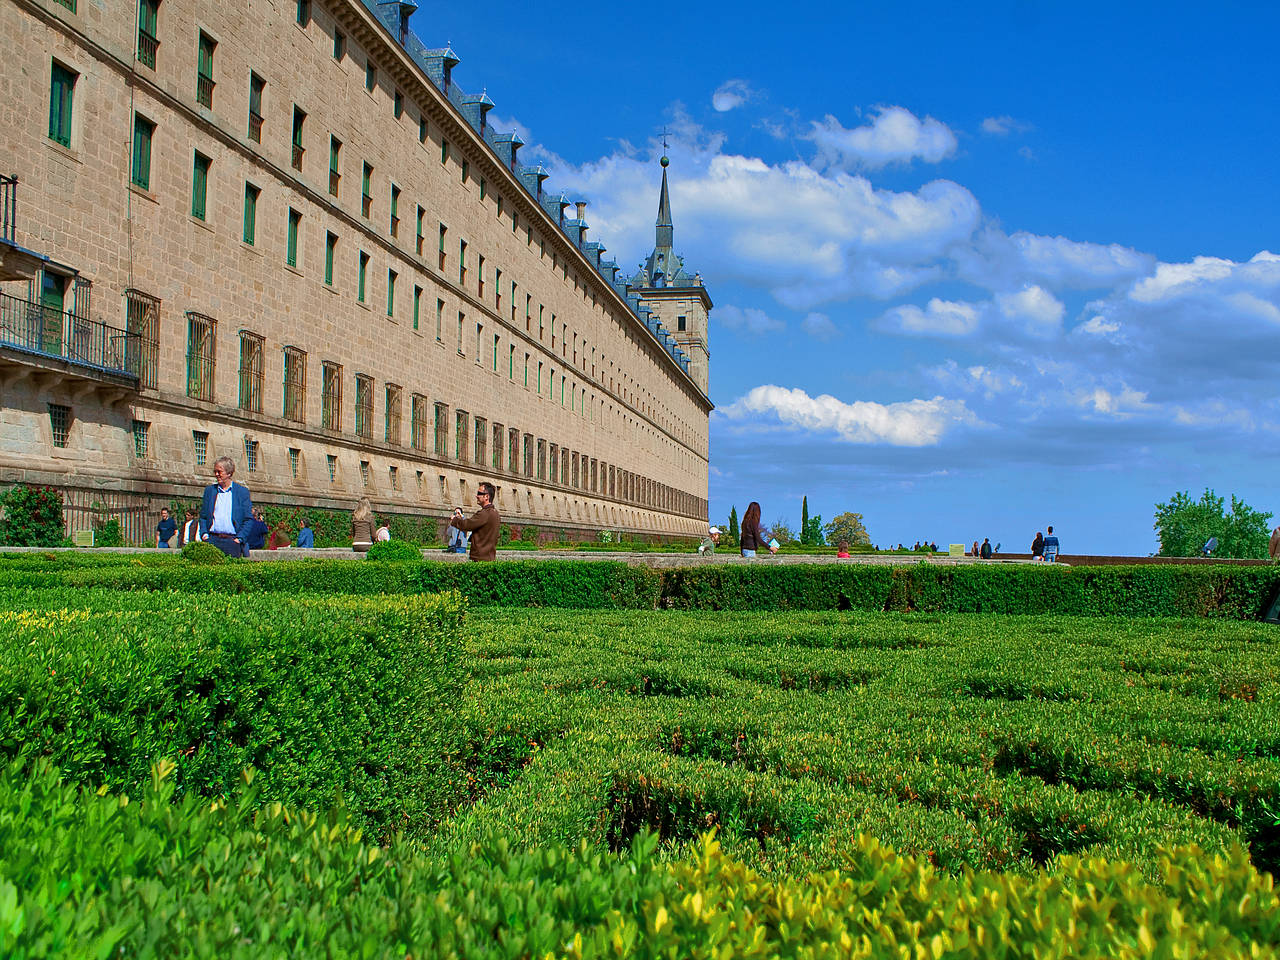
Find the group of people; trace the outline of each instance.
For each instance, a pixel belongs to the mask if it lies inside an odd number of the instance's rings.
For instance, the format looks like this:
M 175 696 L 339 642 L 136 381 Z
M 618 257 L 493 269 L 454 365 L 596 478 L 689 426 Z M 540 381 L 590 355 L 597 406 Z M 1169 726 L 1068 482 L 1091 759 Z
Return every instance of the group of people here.
M 755 557 L 757 553 L 766 550 L 772 555 L 777 553 L 780 547 L 779 541 L 771 536 L 760 520 L 761 508 L 759 502 L 751 501 L 744 514 L 740 530 L 739 547 L 741 555 L 745 557 Z M 702 540 L 698 548 L 699 555 L 713 554 L 722 534 L 718 527 L 711 526 L 707 537 Z
M 1059 540 L 1055 534 L 1053 526 L 1049 525 L 1047 529 L 1047 535 L 1043 535 L 1038 530 L 1031 546 L 1032 560 L 1048 562 L 1056 562 L 1060 547 Z
M 187 509 L 184 523 L 179 527 L 167 508 L 163 508 L 156 529 L 156 548 L 171 548 L 175 537 L 179 548 L 191 542 L 207 542 L 231 557 L 247 557 L 250 550 L 289 547 L 292 542 L 287 524 L 281 520 L 273 529 L 266 521 L 262 510 L 253 506 L 248 487 L 233 480 L 236 465 L 230 457 L 218 457 L 213 466 L 214 481 L 205 488 L 200 509 Z M 470 543 L 471 560 L 495 560 L 501 520 L 493 503 L 496 490 L 490 482 L 480 482 L 476 495 L 480 509 L 469 518 L 456 508 L 450 521 L 451 544 L 462 543 L 462 553 Z M 389 525 L 377 522 L 369 498 L 361 498 L 353 512 L 351 524 L 352 550 L 366 553 L 373 543 L 391 540 Z M 306 518 L 301 520 L 296 543 L 297 548 L 314 548 L 314 532 Z

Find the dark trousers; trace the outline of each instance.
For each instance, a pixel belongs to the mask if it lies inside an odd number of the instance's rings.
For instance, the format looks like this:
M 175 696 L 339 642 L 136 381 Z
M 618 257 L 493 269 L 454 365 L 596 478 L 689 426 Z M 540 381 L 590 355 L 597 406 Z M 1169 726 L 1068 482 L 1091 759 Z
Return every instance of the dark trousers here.
M 238 558 L 247 556 L 247 550 L 243 542 L 238 542 L 232 537 L 219 535 L 211 533 L 207 542 L 220 550 L 229 557 Z

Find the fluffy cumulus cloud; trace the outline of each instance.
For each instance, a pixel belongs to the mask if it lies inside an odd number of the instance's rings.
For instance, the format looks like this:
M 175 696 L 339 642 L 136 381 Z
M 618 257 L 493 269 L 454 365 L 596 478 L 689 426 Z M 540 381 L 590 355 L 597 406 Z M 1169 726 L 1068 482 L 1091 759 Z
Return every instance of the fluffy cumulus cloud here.
M 867 401 L 844 402 L 830 395 L 811 397 L 802 389 L 790 389 L 773 385 L 757 386 L 721 411 L 722 415 L 732 420 L 754 417 L 774 417 L 784 425 L 803 431 L 834 434 L 840 440 L 852 443 L 917 447 L 937 444 L 948 431 L 957 426 L 978 424 L 978 420 L 962 401 L 949 400 L 940 396 L 886 404 Z
M 819 166 L 848 169 L 877 169 L 893 163 L 907 163 L 916 159 L 935 164 L 954 153 L 958 139 L 947 125 L 931 117 L 919 118 L 905 108 L 898 106 L 878 107 L 869 123 L 855 128 L 845 128 L 837 118 L 829 114 L 820 121 L 813 121 L 806 138 L 816 144 Z
M 877 325 L 880 329 L 908 335 L 939 337 L 969 337 L 985 326 L 999 326 L 1006 335 L 1048 339 L 1060 333 L 1067 308 L 1051 293 L 1038 285 L 1028 285 L 1019 290 L 1001 292 L 991 300 L 975 302 L 951 301 L 933 297 L 923 306 L 907 304 L 892 308 L 879 317 Z
M 982 310 L 981 306 L 963 302 L 947 301 L 934 297 L 922 308 L 911 303 L 893 308 L 882 316 L 882 325 L 886 328 L 908 334 L 954 337 L 968 336 L 977 330 Z
M 745 80 L 739 79 L 728 79 L 712 94 L 712 106 L 718 112 L 726 112 L 734 109 L 744 104 L 750 99 L 752 92 Z
M 1030 285 L 1016 292 L 998 294 L 995 298 L 995 305 L 1003 317 L 1032 336 L 1047 338 L 1060 332 L 1065 311 L 1065 305 L 1050 293 L 1037 285 Z
M 736 331 L 755 336 L 782 331 L 786 327 L 782 322 L 771 317 L 763 310 L 756 308 L 741 308 L 734 305 L 725 305 L 716 309 L 712 315 L 712 323 Z

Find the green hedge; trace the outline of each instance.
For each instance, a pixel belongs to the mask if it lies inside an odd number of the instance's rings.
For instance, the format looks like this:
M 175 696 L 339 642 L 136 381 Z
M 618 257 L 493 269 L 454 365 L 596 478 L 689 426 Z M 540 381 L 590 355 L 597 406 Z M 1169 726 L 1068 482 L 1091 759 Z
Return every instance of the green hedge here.
M 260 769 L 269 799 L 327 806 L 340 792 L 361 819 L 382 831 L 426 827 L 456 803 L 464 776 L 455 768 L 465 740 L 460 726 L 447 722 L 465 677 L 459 664 L 462 602 L 456 597 L 285 597 L 278 594 L 234 597 L 204 591 L 188 595 L 59 590 L 12 592 L 0 617 L 0 756 L 48 756 L 75 782 L 132 791 L 146 780 L 148 765 L 155 756 L 176 758 L 178 787 L 204 795 L 224 794 L 247 765 Z M 216 580 L 223 568 L 196 568 L 202 575 Z
M 901 857 L 868 836 L 857 838 L 841 869 L 801 879 L 766 880 L 703 835 L 688 859 L 667 865 L 656 858 L 654 837 L 641 833 L 618 858 L 584 845 L 517 849 L 494 835 L 439 859 L 399 841 L 388 850 L 371 846 L 335 811 L 319 817 L 278 805 L 261 807 L 257 781 L 221 805 L 176 797 L 163 761 L 133 800 L 78 790 L 46 763 L 0 770 L 0 954 L 19 960 L 62 956 L 160 958 L 405 957 L 523 958 L 528 957 L 949 957 L 1278 957 L 1280 903 L 1271 878 L 1258 875 L 1239 846 L 1209 857 L 1196 846 L 1160 854 L 1160 880 L 1146 883 L 1128 863 L 1063 856 L 1052 873 L 943 875 L 924 861 Z
M 608 561 L 534 560 L 480 564 L 432 561 L 394 563 L 310 560 L 228 564 L 216 571 L 167 558 L 71 554 L 0 555 L 0 588 L 65 585 L 141 590 L 288 592 L 314 591 L 357 594 L 459 591 L 474 604 L 639 609 L 924 611 L 1105 616 L 1205 616 L 1250 620 L 1261 619 L 1280 587 L 1280 566 L 1139 566 L 1071 567 L 1042 564 L 823 564 L 729 563 L 659 569 Z

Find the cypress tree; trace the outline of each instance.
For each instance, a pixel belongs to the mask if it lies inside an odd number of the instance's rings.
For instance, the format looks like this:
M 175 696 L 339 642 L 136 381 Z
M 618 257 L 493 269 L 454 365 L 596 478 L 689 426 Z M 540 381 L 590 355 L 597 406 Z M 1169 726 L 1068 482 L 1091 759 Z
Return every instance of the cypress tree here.
M 800 540 L 802 544 L 807 544 L 810 542 L 809 519 L 809 513 L 807 503 L 807 495 L 802 498 L 802 511 L 800 531 Z
M 736 506 L 732 506 L 730 515 L 728 535 L 729 539 L 732 544 L 738 544 L 740 540 L 739 520 L 736 510 Z

